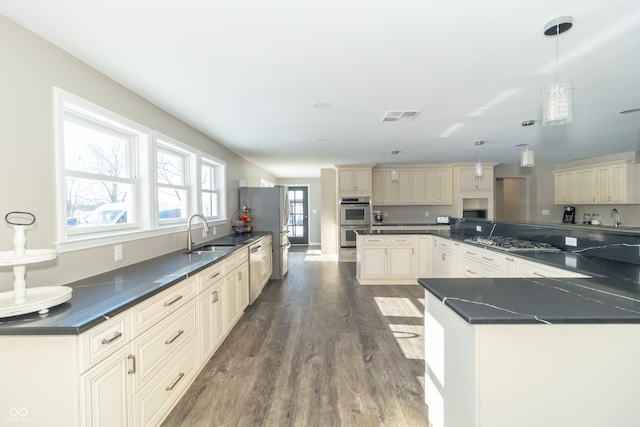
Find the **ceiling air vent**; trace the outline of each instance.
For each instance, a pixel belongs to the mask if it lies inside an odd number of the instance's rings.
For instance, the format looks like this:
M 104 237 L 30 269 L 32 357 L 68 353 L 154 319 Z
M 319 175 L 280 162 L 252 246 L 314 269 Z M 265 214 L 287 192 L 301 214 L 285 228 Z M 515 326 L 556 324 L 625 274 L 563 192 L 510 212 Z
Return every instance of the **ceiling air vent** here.
M 404 120 L 409 121 L 414 119 L 420 112 L 420 110 L 397 110 L 395 111 L 388 111 L 383 115 L 382 121 L 395 122 L 395 121 Z

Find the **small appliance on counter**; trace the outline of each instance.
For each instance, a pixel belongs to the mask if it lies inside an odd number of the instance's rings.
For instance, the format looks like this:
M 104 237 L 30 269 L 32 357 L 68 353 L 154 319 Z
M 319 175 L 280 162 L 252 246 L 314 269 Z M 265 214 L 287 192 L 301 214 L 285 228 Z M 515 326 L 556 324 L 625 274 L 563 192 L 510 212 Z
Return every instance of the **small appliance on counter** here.
M 383 215 L 382 211 L 378 210 L 374 210 L 376 211 L 372 211 L 373 220 L 375 225 L 381 225 L 383 221 Z
M 568 223 L 575 224 L 575 220 L 576 210 L 575 206 L 565 206 L 564 209 L 563 218 L 562 222 L 564 223 Z
M 449 216 L 436 216 L 436 224 L 450 224 L 450 221 Z

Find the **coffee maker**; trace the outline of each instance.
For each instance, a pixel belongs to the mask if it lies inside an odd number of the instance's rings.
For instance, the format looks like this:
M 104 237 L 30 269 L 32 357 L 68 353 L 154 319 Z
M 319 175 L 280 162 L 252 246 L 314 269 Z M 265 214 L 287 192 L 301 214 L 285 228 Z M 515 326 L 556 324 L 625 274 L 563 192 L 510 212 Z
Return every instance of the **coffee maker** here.
M 568 223 L 575 224 L 575 210 L 576 210 L 575 206 L 565 206 L 564 209 L 563 218 L 562 222 L 564 223 Z

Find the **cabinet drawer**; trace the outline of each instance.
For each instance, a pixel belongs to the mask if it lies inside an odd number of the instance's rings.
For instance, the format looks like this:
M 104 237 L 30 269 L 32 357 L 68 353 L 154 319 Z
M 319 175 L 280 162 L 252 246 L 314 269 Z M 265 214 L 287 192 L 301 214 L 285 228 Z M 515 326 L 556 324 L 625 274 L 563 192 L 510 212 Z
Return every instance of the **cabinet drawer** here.
M 132 336 L 130 311 L 126 311 L 92 328 L 79 336 L 79 341 L 81 372 L 84 372 L 96 363 L 104 359 L 115 352 L 129 342 Z
M 387 238 L 384 236 L 367 236 L 363 237 L 363 244 L 368 245 L 386 245 L 387 243 Z
M 194 299 L 191 302 L 165 319 L 149 330 L 143 335 L 134 341 L 134 351 L 137 363 L 136 388 L 142 387 L 148 380 L 160 367 L 162 360 L 168 357 L 186 341 L 195 335 L 196 325 L 196 304 Z
M 225 258 L 224 263 L 224 269 L 226 275 L 236 268 L 239 264 L 238 253 L 234 253 Z
M 220 279 L 224 278 L 224 268 L 225 262 L 217 262 L 217 263 L 209 267 L 203 271 L 198 274 L 198 288 L 197 292 L 198 294 L 202 292 L 217 283 Z
M 149 382 L 146 387 L 134 396 L 134 426 L 145 426 L 158 425 L 181 396 L 184 391 L 190 384 L 197 370 L 197 357 L 195 340 L 191 339 L 174 357 L 170 359 L 158 373 Z
M 392 245 L 413 245 L 414 243 L 414 237 L 412 236 L 389 236 L 389 244 Z
M 196 278 L 194 277 L 183 281 L 175 285 L 153 297 L 135 306 L 132 310 L 133 314 L 134 334 L 138 335 L 184 305 L 195 296 L 195 290 Z
M 237 256 L 238 263 L 241 264 L 247 261 L 248 261 L 248 250 L 247 248 L 243 248 L 236 252 Z

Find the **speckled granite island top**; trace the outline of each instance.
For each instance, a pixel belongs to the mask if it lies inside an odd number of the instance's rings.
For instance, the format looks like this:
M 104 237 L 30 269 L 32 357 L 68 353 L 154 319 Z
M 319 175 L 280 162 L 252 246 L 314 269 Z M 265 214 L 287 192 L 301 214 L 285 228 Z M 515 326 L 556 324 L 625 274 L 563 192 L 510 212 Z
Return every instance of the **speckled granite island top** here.
M 624 291 L 617 292 L 614 288 L 598 283 L 596 279 L 568 278 L 498 278 L 462 279 L 418 279 L 421 285 L 470 324 L 530 324 L 535 323 L 546 324 L 569 323 L 640 323 L 640 297 L 632 292 Z
M 74 282 L 67 285 L 73 289 L 72 298 L 67 302 L 50 309 L 49 313 L 41 316 L 35 313 L 0 319 L 0 335 L 67 335 L 78 334 L 189 277 L 220 260 L 235 251 L 271 233 L 254 232 L 249 234 L 223 237 L 206 243 L 232 243 L 236 245 L 223 252 L 195 254 L 187 254 L 182 250 Z

